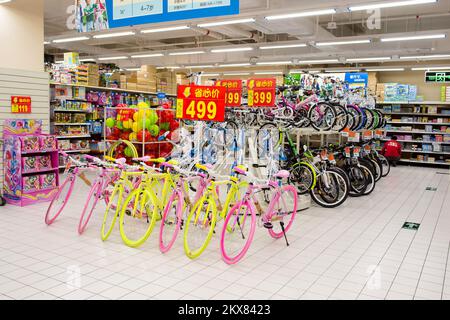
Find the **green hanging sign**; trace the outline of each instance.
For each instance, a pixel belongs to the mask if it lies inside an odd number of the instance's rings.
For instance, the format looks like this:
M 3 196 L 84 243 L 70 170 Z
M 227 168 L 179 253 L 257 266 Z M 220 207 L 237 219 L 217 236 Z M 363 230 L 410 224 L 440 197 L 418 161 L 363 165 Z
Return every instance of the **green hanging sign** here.
M 425 75 L 425 82 L 428 83 L 450 83 L 450 71 L 441 71 L 439 72 L 426 72 Z

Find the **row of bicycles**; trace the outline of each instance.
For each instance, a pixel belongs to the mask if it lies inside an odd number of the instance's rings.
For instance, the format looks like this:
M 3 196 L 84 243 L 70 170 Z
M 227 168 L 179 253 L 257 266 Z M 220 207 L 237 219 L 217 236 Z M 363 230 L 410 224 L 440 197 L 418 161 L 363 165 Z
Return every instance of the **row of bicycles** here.
M 288 184 L 289 171 L 281 170 L 268 179 L 260 179 L 250 174 L 243 165 L 235 166 L 231 175 L 223 176 L 214 171 L 211 165 L 197 163 L 194 170 L 187 170 L 179 166 L 179 162 L 175 160 L 142 158 L 133 159 L 133 165 L 128 165 L 125 159 L 106 158 L 105 160 L 90 156 L 85 156 L 85 161 L 79 161 L 62 152 L 72 166 L 67 168 L 67 176 L 47 209 L 45 219 L 46 225 L 51 225 L 60 217 L 72 195 L 76 180 L 82 180 L 91 187 L 79 220 L 78 231 L 81 235 L 85 231 L 99 201 L 104 201 L 106 206 L 101 229 L 101 238 L 105 242 L 113 232 L 119 232 L 124 243 L 131 247 L 139 247 L 147 240 L 159 222 L 159 247 L 161 252 L 168 253 L 182 231 L 185 254 L 192 259 L 198 258 L 208 247 L 215 233 L 219 233 L 221 251 L 224 261 L 229 264 L 235 264 L 244 257 L 252 241 L 257 225 L 266 228 L 271 237 L 278 239 L 284 237 L 288 245 L 286 233 L 290 230 L 297 211 L 298 198 L 296 188 Z M 95 173 L 95 178 L 92 183 L 86 176 L 87 172 Z M 224 222 L 219 228 L 218 221 Z

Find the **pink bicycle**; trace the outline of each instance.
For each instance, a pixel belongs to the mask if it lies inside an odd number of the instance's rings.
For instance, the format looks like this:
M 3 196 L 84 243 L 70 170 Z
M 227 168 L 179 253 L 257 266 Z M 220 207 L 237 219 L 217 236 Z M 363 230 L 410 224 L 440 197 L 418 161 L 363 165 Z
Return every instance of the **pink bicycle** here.
M 120 178 L 120 172 L 116 165 L 99 160 L 101 159 L 86 155 L 85 158 L 94 162 L 94 164 L 79 161 L 71 157 L 64 152 L 59 152 L 65 157 L 69 158 L 69 163 L 67 171 L 68 175 L 49 205 L 45 217 L 45 224 L 52 225 L 62 212 L 67 204 L 72 194 L 74 188 L 75 182 L 78 178 L 82 179 L 90 188 L 87 199 L 82 212 L 78 226 L 78 233 L 81 235 L 85 230 L 91 218 L 97 204 L 102 197 L 108 205 L 110 193 L 109 190 L 114 186 L 114 182 Z M 86 178 L 84 174 L 87 170 L 99 172 L 93 184 Z M 71 164 L 76 165 L 70 169 Z
M 257 215 L 261 216 L 260 220 L 271 236 L 276 239 L 284 237 L 288 247 L 289 245 L 286 234 L 292 226 L 297 211 L 298 199 L 297 191 L 295 187 L 290 185 L 282 185 L 282 180 L 289 177 L 289 171 L 283 170 L 274 175 L 275 181 L 268 181 L 261 185 L 250 184 L 246 193 L 242 200 L 238 202 L 232 207 L 227 216 L 224 223 L 220 242 L 222 257 L 227 264 L 235 264 L 241 260 L 247 252 L 254 237 L 257 223 Z M 273 190 L 271 199 L 265 213 L 256 198 L 257 192 Z M 236 168 L 233 170 L 242 170 L 238 173 L 242 175 L 248 175 L 243 169 Z

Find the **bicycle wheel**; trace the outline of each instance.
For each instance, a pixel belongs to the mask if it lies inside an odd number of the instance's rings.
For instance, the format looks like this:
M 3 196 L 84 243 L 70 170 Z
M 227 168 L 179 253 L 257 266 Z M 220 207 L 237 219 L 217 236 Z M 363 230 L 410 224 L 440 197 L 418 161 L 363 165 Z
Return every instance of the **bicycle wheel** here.
M 179 232 L 182 226 L 183 218 L 183 212 L 184 204 L 183 195 L 180 191 L 175 191 L 171 196 L 164 210 L 162 219 L 160 227 L 159 242 L 160 251 L 164 253 L 168 252 L 172 247 L 175 242 Z
M 381 161 L 382 167 L 382 177 L 386 177 L 390 172 L 390 165 L 389 161 L 382 155 L 380 154 L 378 155 L 377 156 L 380 161 Z
M 374 191 L 376 184 L 375 178 L 373 173 L 371 169 L 365 165 L 361 165 L 361 169 L 362 169 L 366 177 L 366 179 L 368 183 L 367 187 L 363 194 L 365 195 L 369 195 L 370 194 Z
M 98 180 L 93 183 L 91 188 L 88 194 L 88 197 L 85 205 L 82 212 L 79 223 L 78 228 L 78 233 L 81 235 L 85 230 L 91 218 L 102 192 L 102 184 L 100 180 Z
M 326 208 L 333 208 L 339 206 L 346 201 L 349 193 L 347 182 L 344 176 L 343 176 L 336 171 L 330 171 L 327 171 L 318 178 L 318 182 L 316 186 L 310 193 L 313 200 L 319 205 Z
M 110 195 L 106 210 L 104 216 L 102 224 L 101 233 L 101 237 L 103 241 L 107 240 L 111 234 L 116 222 L 117 218 L 120 214 L 122 207 L 123 196 L 124 190 L 119 184 L 120 183 L 116 183 L 115 187 L 111 195 Z
M 267 217 L 272 226 L 268 231 L 271 236 L 276 239 L 282 238 L 291 228 L 297 212 L 298 204 L 298 196 L 296 188 L 290 185 L 282 186 L 281 194 L 277 197 L 275 197 L 269 205 L 268 213 Z
M 73 174 L 69 174 L 69 175 L 60 187 L 48 207 L 45 217 L 45 223 L 50 226 L 58 217 L 61 213 L 65 207 L 71 195 L 73 189 L 76 176 Z
M 328 104 L 324 103 L 318 103 L 317 105 L 313 106 L 309 109 L 308 116 L 309 119 L 313 128 L 318 131 L 328 131 L 332 128 L 335 123 L 336 119 L 336 112 L 334 108 Z
M 213 234 L 217 219 L 217 210 L 216 205 L 213 199 L 210 197 L 207 199 L 200 199 L 191 211 L 186 221 L 184 232 L 184 249 L 187 256 L 191 259 L 198 258 L 206 249 L 209 244 Z
M 358 107 L 352 105 L 348 105 L 347 108 L 348 113 L 351 119 L 350 122 L 351 123 L 350 130 L 354 131 L 355 130 L 360 126 L 362 118 L 360 110 Z
M 228 264 L 234 264 L 240 261 L 244 257 L 248 250 L 253 239 L 256 227 L 256 217 L 255 210 L 251 204 L 247 201 L 239 202 L 232 207 L 225 220 L 222 230 L 220 245 L 223 260 Z
M 368 183 L 368 182 L 364 173 L 360 166 L 353 165 L 348 168 L 348 170 L 350 181 L 350 191 L 349 195 L 353 197 L 358 197 L 364 194 L 365 190 L 367 189 Z
M 299 194 L 303 195 L 308 193 L 313 187 L 315 183 L 316 175 L 313 169 L 303 163 L 296 163 L 291 170 L 289 178 L 288 177 L 289 184 L 296 186 Z
M 122 208 L 119 221 L 120 232 L 124 243 L 131 247 L 137 247 L 143 244 L 149 237 L 155 225 L 157 216 L 159 213 L 157 201 L 151 193 L 147 190 L 137 189 L 130 194 L 125 201 Z M 131 203 L 133 208 L 130 211 L 128 208 Z
M 336 120 L 334 125 L 332 128 L 332 130 L 340 132 L 346 128 L 348 124 L 349 120 L 348 114 L 346 110 L 343 106 L 339 105 L 333 105 L 336 111 Z

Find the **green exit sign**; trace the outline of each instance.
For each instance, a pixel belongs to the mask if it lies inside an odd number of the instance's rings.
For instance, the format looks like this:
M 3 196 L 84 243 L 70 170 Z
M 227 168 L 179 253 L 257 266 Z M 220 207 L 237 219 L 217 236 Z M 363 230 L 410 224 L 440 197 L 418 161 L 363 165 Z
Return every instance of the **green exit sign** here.
M 440 72 L 426 72 L 425 75 L 425 82 L 428 83 L 432 82 L 437 83 L 450 83 L 450 71 L 442 71 Z

